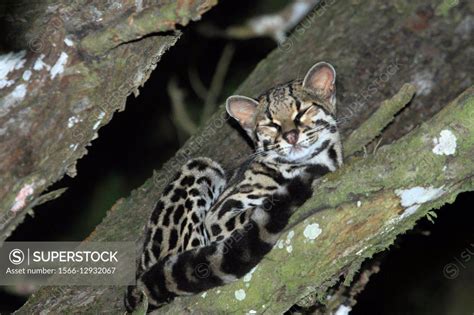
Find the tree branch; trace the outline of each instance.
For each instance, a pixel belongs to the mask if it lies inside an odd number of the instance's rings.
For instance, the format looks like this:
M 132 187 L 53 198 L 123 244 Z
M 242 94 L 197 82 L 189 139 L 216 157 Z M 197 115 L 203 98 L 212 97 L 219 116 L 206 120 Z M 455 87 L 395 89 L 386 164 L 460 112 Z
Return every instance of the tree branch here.
M 31 3 L 40 7 L 32 11 L 35 15 L 26 20 L 16 16 L 7 32 L 20 43 L 10 43 L 14 46 L 29 43 L 18 52 L 0 55 L 0 175 L 0 242 L 4 241 L 15 227 L 19 224 L 49 186 L 67 174 L 72 177 L 76 175 L 75 162 L 87 153 L 86 147 L 96 138 L 98 129 L 109 121 L 115 111 L 124 109 L 126 97 L 133 92 L 137 95 L 139 87 L 145 82 L 165 51 L 178 40 L 180 33 L 145 36 L 162 30 L 173 30 L 177 23 L 186 24 L 190 19 L 194 19 L 217 2 L 204 0 L 190 2 L 157 0 L 146 8 L 139 8 L 129 2 L 120 3 L 99 1 L 82 6 L 82 1 L 65 1 L 49 8 L 47 4 Z M 145 23 L 144 19 L 157 10 L 163 13 Z M 124 28 L 125 23 L 130 30 L 117 37 L 117 31 Z M 23 35 L 18 29 L 33 29 Z M 23 12 L 30 12 L 27 7 L 22 8 Z M 27 25 L 15 25 L 24 21 Z M 91 53 L 101 55 L 91 57 Z

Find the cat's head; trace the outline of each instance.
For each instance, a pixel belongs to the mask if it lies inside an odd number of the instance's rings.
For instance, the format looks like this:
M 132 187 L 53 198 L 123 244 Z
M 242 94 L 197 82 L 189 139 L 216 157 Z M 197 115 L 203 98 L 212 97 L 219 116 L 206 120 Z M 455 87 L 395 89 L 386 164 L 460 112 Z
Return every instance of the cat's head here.
M 290 163 L 294 162 L 298 163 L 310 158 L 317 151 L 328 144 L 338 141 L 338 135 L 335 116 L 336 112 L 335 84 L 336 74 L 334 69 L 329 63 L 319 62 L 310 69 L 303 80 L 298 80 L 272 88 L 256 100 L 243 96 L 232 96 L 227 99 L 226 107 L 229 115 L 236 119 L 255 144 L 257 152 L 263 152 L 266 156 Z

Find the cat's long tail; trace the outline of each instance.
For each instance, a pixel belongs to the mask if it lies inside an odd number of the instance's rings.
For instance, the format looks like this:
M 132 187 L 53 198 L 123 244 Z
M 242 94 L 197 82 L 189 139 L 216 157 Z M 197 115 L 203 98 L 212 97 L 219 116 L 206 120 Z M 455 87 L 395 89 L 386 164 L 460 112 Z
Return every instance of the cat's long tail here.
M 196 294 L 234 281 L 248 273 L 271 249 L 279 236 L 280 228 L 271 233 L 265 227 L 261 228 L 256 221 L 251 221 L 241 230 L 236 230 L 226 239 L 220 242 L 215 242 L 207 246 L 186 251 L 174 256 L 170 256 L 160 261 L 144 273 L 140 280 L 149 301 L 149 309 L 159 307 L 165 303 L 169 303 L 175 296 Z M 260 216 L 268 215 L 265 213 Z
M 262 259 L 273 247 L 287 223 L 294 208 L 302 203 L 301 199 L 296 200 L 294 196 L 300 196 L 302 200 L 307 198 L 310 192 L 308 187 L 295 178 L 288 186 L 287 193 L 273 195 L 270 201 L 269 207 L 263 207 L 254 209 L 250 219 L 243 229 L 236 230 L 227 238 L 219 242 L 213 242 L 207 246 L 195 248 L 160 260 L 143 274 L 139 280 L 139 285 L 147 295 L 150 311 L 170 302 L 175 296 L 191 295 L 217 287 L 234 281 L 242 277 L 258 264 Z M 126 298 L 127 308 L 133 309 L 142 298 L 136 290 L 128 294 Z

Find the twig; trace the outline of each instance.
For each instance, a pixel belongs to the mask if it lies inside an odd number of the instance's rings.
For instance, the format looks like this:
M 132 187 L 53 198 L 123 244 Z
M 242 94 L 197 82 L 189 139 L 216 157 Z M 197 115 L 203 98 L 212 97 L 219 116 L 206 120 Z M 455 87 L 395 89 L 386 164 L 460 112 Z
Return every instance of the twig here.
M 382 142 L 383 141 L 383 137 L 379 137 L 381 138 L 376 142 L 374 147 L 373 150 L 373 154 L 376 154 L 377 150 Z
M 190 67 L 188 71 L 189 82 L 190 82 L 191 87 L 198 97 L 202 99 L 203 101 L 207 98 L 208 90 L 204 85 L 202 81 L 199 76 L 195 67 Z
M 399 92 L 389 100 L 385 100 L 375 112 L 356 130 L 350 135 L 344 145 L 345 156 L 349 156 L 362 149 L 375 138 L 380 134 L 383 129 L 393 121 L 395 115 L 409 103 L 413 97 L 416 91 L 415 86 L 407 83 L 403 85 Z
M 230 44 L 227 44 L 218 62 L 215 73 L 214 73 L 209 90 L 206 97 L 204 107 L 202 112 L 200 121 L 203 123 L 207 121 L 210 117 L 214 111 L 217 105 L 217 99 L 222 89 L 223 83 L 235 50 L 234 45 Z
M 199 77 L 196 70 L 193 68 L 189 70 L 189 77 L 191 86 L 198 96 L 204 100 L 204 106 L 200 115 L 200 124 L 204 123 L 208 120 L 215 110 L 217 106 L 217 100 L 222 88 L 224 81 L 226 75 L 235 50 L 234 46 L 231 44 L 227 44 L 224 49 L 222 54 L 217 64 L 209 89 L 206 89 Z M 193 122 L 184 104 L 184 92 L 177 87 L 176 79 L 174 78 L 170 80 L 168 87 L 168 91 L 171 100 L 173 111 L 173 119 L 179 130 L 184 132 L 188 135 L 193 135 L 199 126 Z
M 177 80 L 174 76 L 169 82 L 167 88 L 171 101 L 173 113 L 173 119 L 178 129 L 185 131 L 188 135 L 192 135 L 197 129 L 196 125 L 189 116 L 184 104 L 184 94 L 182 90 L 177 86 Z

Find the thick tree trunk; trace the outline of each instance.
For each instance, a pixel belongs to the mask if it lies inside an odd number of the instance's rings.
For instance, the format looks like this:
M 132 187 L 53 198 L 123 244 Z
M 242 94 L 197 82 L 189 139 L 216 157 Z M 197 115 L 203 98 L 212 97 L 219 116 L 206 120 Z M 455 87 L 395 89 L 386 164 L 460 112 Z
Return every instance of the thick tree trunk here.
M 177 300 L 161 311 L 177 314 L 189 312 L 206 314 L 228 312 L 267 312 L 271 314 L 283 312 L 310 293 L 323 297 L 328 287 L 344 275 L 348 283 L 363 260 L 388 247 L 398 235 L 411 228 L 417 219 L 446 202 L 452 202 L 460 191 L 474 190 L 472 157 L 474 153 L 474 101 L 470 58 L 472 54 L 473 4 L 468 2 L 397 1 L 392 4 L 371 0 L 363 2 L 353 1 L 328 1 L 299 25 L 289 39 L 262 61 L 236 93 L 254 97 L 272 86 L 303 75 L 313 63 L 323 60 L 333 63 L 338 73 L 338 114 L 348 155 L 360 150 L 379 130 L 389 118 L 382 110 L 355 134 L 348 136 L 366 121 L 385 99 L 390 98 L 408 81 L 417 87 L 417 94 L 411 103 L 381 135 L 383 146 L 367 157 L 351 157 L 341 170 L 324 178 L 315 186 L 314 195 L 293 217 L 288 231 L 270 255 L 245 279 L 202 295 Z M 209 122 L 198 131 L 164 167 L 127 198 L 119 200 L 88 240 L 95 241 L 141 240 L 143 228 L 164 184 L 183 162 L 194 156 L 205 155 L 218 160 L 228 169 L 234 169 L 251 150 L 239 132 L 229 124 L 222 108 Z M 38 313 L 43 310 L 55 313 L 90 312 L 122 312 L 123 287 L 49 287 L 38 291 L 18 313 L 23 314 Z M 407 100 L 408 86 L 395 101 L 398 107 Z M 383 106 L 391 107 L 391 101 Z
M 41 197 L 47 187 L 67 174 L 74 177 L 76 161 L 88 152 L 86 147 L 97 135 L 98 128 L 109 121 L 115 111 L 124 109 L 126 97 L 134 91 L 135 95 L 166 50 L 176 42 L 180 34 L 174 31 L 177 25 L 185 25 L 192 19 L 196 19 L 217 2 L 216 0 L 180 1 L 157 1 L 145 6 L 142 1 L 130 2 L 80 1 L 63 1 L 53 7 L 36 1 L 17 7 L 13 2 L 10 10 L 19 9 L 20 13 L 0 11 L 12 21 L 8 28 L 2 28 L 2 34 L 11 39 L 6 45 L 21 50 L 0 55 L 0 180 L 0 241 L 4 240 L 34 206 L 59 195 L 60 191 Z M 159 35 L 155 32 L 167 32 L 171 34 Z

